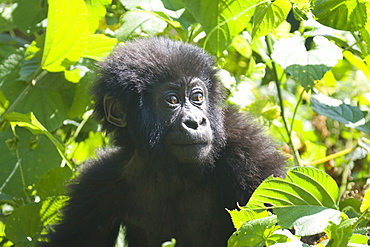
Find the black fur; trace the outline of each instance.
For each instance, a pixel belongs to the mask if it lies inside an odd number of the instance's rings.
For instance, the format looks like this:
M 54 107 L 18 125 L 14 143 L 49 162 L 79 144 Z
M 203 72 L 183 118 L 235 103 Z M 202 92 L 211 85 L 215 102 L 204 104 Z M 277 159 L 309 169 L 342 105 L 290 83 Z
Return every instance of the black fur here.
M 234 209 L 238 203 L 244 205 L 257 186 L 269 175 L 284 176 L 284 158 L 279 154 L 271 140 L 262 134 L 262 129 L 250 118 L 236 109 L 224 105 L 224 92 L 215 75 L 213 58 L 199 48 L 164 38 L 148 38 L 129 43 L 116 49 L 110 57 L 101 64 L 99 78 L 94 86 L 93 93 L 96 104 L 96 115 L 102 122 L 104 130 L 112 134 L 116 148 L 106 151 L 96 160 L 92 160 L 83 165 L 78 179 L 70 187 L 70 200 L 63 210 L 64 216 L 62 221 L 49 235 L 50 241 L 42 246 L 114 246 L 119 228 L 121 224 L 125 227 L 127 245 L 133 247 L 159 246 L 172 238 L 177 238 L 177 246 L 226 246 L 228 238 L 234 230 L 230 217 L 225 209 Z M 204 109 L 197 106 L 200 116 L 204 113 L 211 129 L 212 147 L 207 159 L 184 162 L 178 159 L 165 144 L 166 137 L 176 128 L 176 117 L 170 117 L 168 121 L 162 121 L 166 111 L 151 100 L 162 83 L 173 82 L 189 83 L 194 78 L 199 78 L 206 86 Z M 118 127 L 107 120 L 104 110 L 104 96 L 112 97 L 127 116 L 127 127 Z

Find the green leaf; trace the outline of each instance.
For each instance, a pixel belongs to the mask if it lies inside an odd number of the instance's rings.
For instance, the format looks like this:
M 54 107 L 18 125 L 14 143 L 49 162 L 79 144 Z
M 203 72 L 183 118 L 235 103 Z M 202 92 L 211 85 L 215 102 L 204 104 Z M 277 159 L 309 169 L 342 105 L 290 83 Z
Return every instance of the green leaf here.
M 344 51 L 343 54 L 346 60 L 348 61 L 354 66 L 358 69 L 362 71 L 367 78 L 368 79 L 370 80 L 370 72 L 369 68 L 365 63 L 364 61 L 357 57 L 352 53 L 349 51 Z
M 253 16 L 253 26 L 252 35 L 253 39 L 256 39 L 267 34 L 279 25 L 286 19 L 289 12 L 291 8 L 291 4 L 289 0 L 277 0 L 275 1 L 268 1 L 258 5 Z
M 153 15 L 143 11 L 129 11 L 123 15 L 122 20 L 121 18 L 122 25 L 116 30 L 115 35 L 119 40 L 127 40 L 129 37 L 134 35 L 135 33 L 139 33 L 143 32 L 147 34 L 155 34 L 162 31 L 166 28 L 167 24 L 162 20 L 158 18 Z
M 229 46 L 234 37 L 240 33 L 247 26 L 250 19 L 253 14 L 256 2 L 256 0 L 205 0 L 201 1 L 195 0 L 188 0 L 183 2 L 188 9 L 199 23 L 201 24 L 208 37 L 206 38 L 205 45 L 208 50 L 213 53 L 219 54 Z
M 276 225 L 277 221 L 276 216 L 272 216 L 267 217 L 260 219 L 252 220 L 247 222 L 239 229 L 235 232 L 233 234 L 228 241 L 228 247 L 256 246 L 260 246 L 261 247 L 265 246 L 269 246 L 275 243 L 280 242 L 286 242 L 287 238 L 286 236 L 278 234 L 273 233 L 281 227 Z
M 65 157 L 64 152 L 65 149 L 63 145 L 49 132 L 46 129 L 36 118 L 32 112 L 31 112 L 27 114 L 23 114 L 15 112 L 11 112 L 11 113 L 5 115 L 4 118 L 7 121 L 16 126 L 24 127 L 31 131 L 34 134 L 45 134 L 54 145 L 63 159 L 67 162 L 68 166 L 72 169 L 72 166 L 67 158 Z
M 40 22 L 46 18 L 47 10 L 44 1 L 40 0 L 16 0 L 17 6 L 13 11 L 12 15 L 14 22 L 20 30 L 26 34 L 30 34 L 36 28 L 36 24 Z M 38 27 L 41 28 L 43 27 Z
M 36 236 L 41 232 L 42 228 L 41 220 L 39 212 L 41 208 L 41 204 L 31 203 L 33 204 L 28 204 L 20 207 L 16 209 L 7 217 L 6 224 L 6 235 L 15 245 L 20 246 L 31 246 L 35 245 L 37 239 Z M 33 243 L 33 245 L 30 244 Z
M 164 242 L 161 246 L 162 247 L 176 247 L 176 239 L 171 239 L 171 241 Z
M 88 43 L 90 29 L 88 17 L 88 11 L 84 1 L 82 0 L 49 0 L 48 25 L 46 35 L 44 51 L 42 61 L 42 68 L 52 72 L 63 71 L 64 67 L 60 64 L 66 59 L 70 61 L 78 61 L 83 54 Z
M 352 235 L 352 229 L 353 225 L 356 221 L 356 219 L 345 219 L 339 224 L 338 225 L 334 224 L 329 225 L 327 229 L 324 231 L 327 233 L 330 240 L 326 246 L 329 247 L 346 247 L 348 246 L 348 242 L 350 238 Z
M 314 168 L 302 167 L 298 167 L 288 171 L 287 175 L 285 179 L 271 177 L 265 180 L 256 190 L 252 195 L 247 205 L 247 209 L 254 210 L 264 208 L 268 205 L 272 205 L 271 208 L 278 218 L 279 224 L 284 228 L 288 229 L 294 227 L 297 235 L 312 235 L 323 231 L 328 226 L 330 221 L 340 223 L 341 214 L 336 203 L 337 203 L 339 195 L 339 190 L 337 184 L 329 175 L 322 171 Z
M 90 32 L 93 33 L 95 32 L 99 25 L 99 21 L 104 17 L 106 13 L 106 9 L 105 5 L 108 5 L 112 3 L 112 0 L 86 0 L 85 3 L 86 3 L 89 14 Z
M 318 21 L 323 24 L 330 27 L 341 30 L 353 31 L 357 31 L 363 28 L 367 20 L 366 5 L 364 1 L 358 0 L 316 0 L 314 3 L 313 10 L 312 10 Z
M 4 119 L 21 127 L 24 127 L 31 131 L 34 134 L 43 134 L 47 131 L 43 125 L 36 119 L 32 112 L 31 112 L 27 114 L 23 114 L 15 112 L 11 112 L 11 113 L 4 115 Z
M 61 158 L 56 149 L 45 136 L 35 136 L 29 131 L 23 128 L 16 128 L 17 137 L 15 138 L 9 127 L 7 130 L 0 133 L 0 154 L 1 166 L 0 181 L 8 181 L 2 185 L 5 185 L 2 191 L 13 196 L 20 197 L 24 197 L 25 189 L 27 192 L 27 186 L 37 183 L 41 175 L 45 173 L 50 169 L 61 164 Z M 17 151 L 8 147 L 5 141 L 11 142 L 17 147 Z M 18 155 L 21 160 L 19 165 Z
M 76 86 L 76 91 L 74 95 L 74 97 L 72 101 L 72 104 L 68 112 L 68 117 L 71 119 L 77 118 L 81 118 L 82 116 L 86 111 L 86 110 L 91 103 L 91 98 L 89 92 L 91 85 L 91 81 L 93 81 L 93 73 L 89 72 L 85 74 L 85 75 Z
M 49 197 L 45 200 L 42 201 L 42 206 L 40 210 L 40 215 L 42 224 L 45 226 L 50 227 L 51 224 L 55 224 L 60 222 L 61 217 L 60 216 L 61 208 L 65 205 L 69 198 L 68 196 L 52 196 L 54 197 Z
M 269 216 L 269 213 L 265 210 L 227 210 L 229 213 L 232 219 L 234 227 L 237 229 L 239 229 L 244 223 L 245 222 L 255 219 L 258 219 L 263 218 Z
M 293 205 L 295 206 L 277 207 L 272 210 L 278 217 L 279 224 L 282 228 L 289 229 L 294 228 L 296 236 L 305 236 L 317 234 L 323 232 L 326 227 L 332 222 L 339 225 L 341 218 L 341 212 L 337 210 L 326 208 L 322 206 L 302 205 Z
M 41 199 L 45 199 L 48 197 L 65 195 L 66 190 L 66 186 L 70 179 L 71 179 L 72 173 L 71 169 L 69 167 L 65 166 L 66 167 L 56 167 L 50 170 L 40 178 L 37 188 L 38 195 L 39 195 Z
M 323 37 L 319 36 L 314 37 L 315 46 L 312 50 L 306 51 L 303 37 L 296 35 L 289 38 L 278 40 L 274 45 L 274 50 L 271 56 L 274 60 L 277 63 L 298 82 L 304 87 L 306 91 L 312 89 L 316 80 L 322 79 L 325 73 L 331 69 L 331 67 L 335 66 L 340 59 L 342 59 L 342 53 L 339 47 L 334 44 Z
M 360 130 L 370 135 L 370 121 L 366 121 L 366 117 L 364 113 L 357 107 L 352 106 L 344 103 L 340 100 L 335 99 L 319 93 L 311 96 L 311 105 L 313 110 L 319 114 L 326 116 L 345 124 L 346 126 Z
M 366 246 L 363 247 L 369 246 L 365 244 L 369 243 L 368 242 L 369 238 L 366 236 L 359 234 L 353 234 L 349 240 L 348 243 L 362 244 Z
M 89 42 L 86 51 L 83 55 L 83 57 L 90 58 L 96 60 L 101 60 L 108 55 L 115 46 L 117 44 L 118 40 L 114 38 L 111 38 L 105 35 L 101 34 L 92 34 L 94 35 L 90 35 Z
M 367 189 L 363 198 L 360 209 L 361 212 L 365 212 L 364 211 L 369 209 L 370 207 L 370 189 Z

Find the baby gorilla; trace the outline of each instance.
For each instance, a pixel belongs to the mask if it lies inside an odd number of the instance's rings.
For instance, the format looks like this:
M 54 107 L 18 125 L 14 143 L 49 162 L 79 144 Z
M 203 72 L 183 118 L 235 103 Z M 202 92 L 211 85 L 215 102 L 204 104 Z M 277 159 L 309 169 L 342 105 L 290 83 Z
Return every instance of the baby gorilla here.
M 213 58 L 198 47 L 169 39 L 153 37 L 129 42 L 117 48 L 100 66 L 99 76 L 93 88 L 96 115 L 106 132 L 111 134 L 115 148 L 106 151 L 96 160 L 89 161 L 81 167 L 80 175 L 70 186 L 70 199 L 64 208 L 62 221 L 50 231 L 49 240 L 41 246 L 114 246 L 120 226 L 124 228 L 126 245 L 137 247 L 158 246 L 174 237 L 177 241 L 177 247 L 206 246 L 223 247 L 234 230 L 230 217 L 224 208 L 235 209 L 237 204 L 245 204 L 258 185 L 269 175 L 284 176 L 284 159 L 279 153 L 272 142 L 261 133 L 261 129 L 247 116 L 236 109 L 225 105 L 225 92 L 216 77 Z

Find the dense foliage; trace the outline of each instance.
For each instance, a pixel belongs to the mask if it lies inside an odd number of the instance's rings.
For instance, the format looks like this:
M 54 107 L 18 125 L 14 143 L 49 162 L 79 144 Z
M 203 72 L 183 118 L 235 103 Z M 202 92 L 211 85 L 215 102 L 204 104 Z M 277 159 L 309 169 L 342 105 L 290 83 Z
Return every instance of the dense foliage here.
M 270 130 L 289 159 L 290 165 L 296 167 L 290 170 L 286 179 L 268 178 L 256 191 L 248 204 L 239 211 L 230 211 L 237 232 L 229 239 L 229 246 L 361 246 L 368 246 L 370 193 L 365 193 L 370 175 L 370 113 L 370 2 L 362 0 L 159 0 L 0 0 L 0 215 L 0 246 L 33 246 L 47 225 L 58 220 L 57 211 L 67 199 L 65 195 L 65 183 L 75 176 L 78 165 L 88 158 L 95 156 L 95 149 L 109 142 L 92 118 L 91 101 L 89 97 L 89 86 L 94 77 L 95 63 L 103 58 L 120 42 L 138 37 L 161 35 L 199 45 L 215 56 L 220 70 L 219 76 L 230 93 L 228 101 L 255 115 Z M 175 241 L 163 244 L 173 246 Z

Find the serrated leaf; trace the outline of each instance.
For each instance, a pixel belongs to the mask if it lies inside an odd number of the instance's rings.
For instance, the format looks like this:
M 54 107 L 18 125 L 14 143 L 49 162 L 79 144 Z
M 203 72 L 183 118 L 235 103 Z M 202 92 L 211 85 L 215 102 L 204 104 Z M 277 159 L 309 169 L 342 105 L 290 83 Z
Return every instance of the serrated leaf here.
M 270 205 L 273 211 L 277 216 L 281 226 L 288 229 L 292 227 L 296 228 L 296 234 L 303 235 L 315 234 L 323 231 L 328 226 L 330 221 L 340 223 L 341 212 L 337 210 L 338 208 L 337 203 L 339 195 L 339 189 L 335 182 L 329 175 L 322 171 L 314 168 L 304 167 L 298 167 L 288 171 L 287 175 L 285 179 L 271 177 L 265 180 L 256 190 L 252 195 L 248 203 L 246 208 L 252 210 L 260 209 Z
M 291 8 L 291 4 L 289 0 L 277 0 L 275 1 L 269 1 L 258 5 L 253 16 L 253 26 L 252 35 L 253 39 L 256 39 L 267 34 L 277 27 L 286 19 L 289 12 Z
M 42 68 L 52 72 L 63 71 L 64 67 L 61 65 L 64 59 L 68 59 L 70 61 L 78 61 L 84 52 L 88 43 L 90 28 L 88 18 L 88 11 L 84 1 L 82 0 L 49 0 L 48 24 L 42 61 Z
M 358 0 L 316 0 L 312 10 L 318 21 L 323 24 L 330 27 L 341 30 L 353 31 L 357 31 L 363 28 L 367 20 L 366 7 L 364 1 Z
M 304 44 L 304 38 L 296 35 L 286 39 L 279 39 L 274 45 L 274 50 L 271 56 L 274 60 L 277 63 L 298 82 L 304 87 L 306 91 L 312 89 L 316 80 L 322 79 L 325 73 L 331 69 L 331 67 L 335 66 L 340 59 L 342 59 L 342 54 L 341 49 L 325 38 L 317 35 L 313 40 L 315 44 L 314 49 L 307 51 Z
M 255 219 L 263 218 L 269 216 L 269 212 L 268 214 L 267 210 L 260 210 L 260 212 L 257 210 L 227 210 L 229 213 L 232 219 L 234 227 L 237 229 L 238 229 L 246 222 Z
M 228 47 L 234 37 L 240 33 L 247 26 L 250 19 L 254 12 L 254 5 L 256 4 L 256 0 L 205 0 L 201 1 L 195 0 L 186 0 L 188 1 L 183 1 L 187 9 L 191 12 L 194 17 L 202 26 L 203 30 L 207 33 L 206 44 L 206 49 L 215 54 L 219 54 Z
M 62 196 L 64 195 L 60 196 L 49 197 L 45 200 L 42 201 L 42 206 L 39 213 L 41 221 L 44 226 L 49 226 L 60 222 L 60 209 L 65 205 L 69 198 L 68 196 Z
M 273 233 L 281 227 L 276 225 L 277 221 L 275 215 L 271 216 L 246 222 L 242 227 L 235 232 L 233 234 L 228 241 L 228 247 L 256 246 L 269 246 L 277 242 L 285 242 L 288 238 L 283 235 Z
M 340 100 L 335 99 L 319 93 L 311 96 L 311 105 L 314 111 L 321 115 L 323 115 L 331 118 L 345 124 L 346 126 L 358 129 L 370 135 L 370 122 L 366 122 L 365 116 L 363 112 L 357 107 L 352 106 L 344 103 Z

